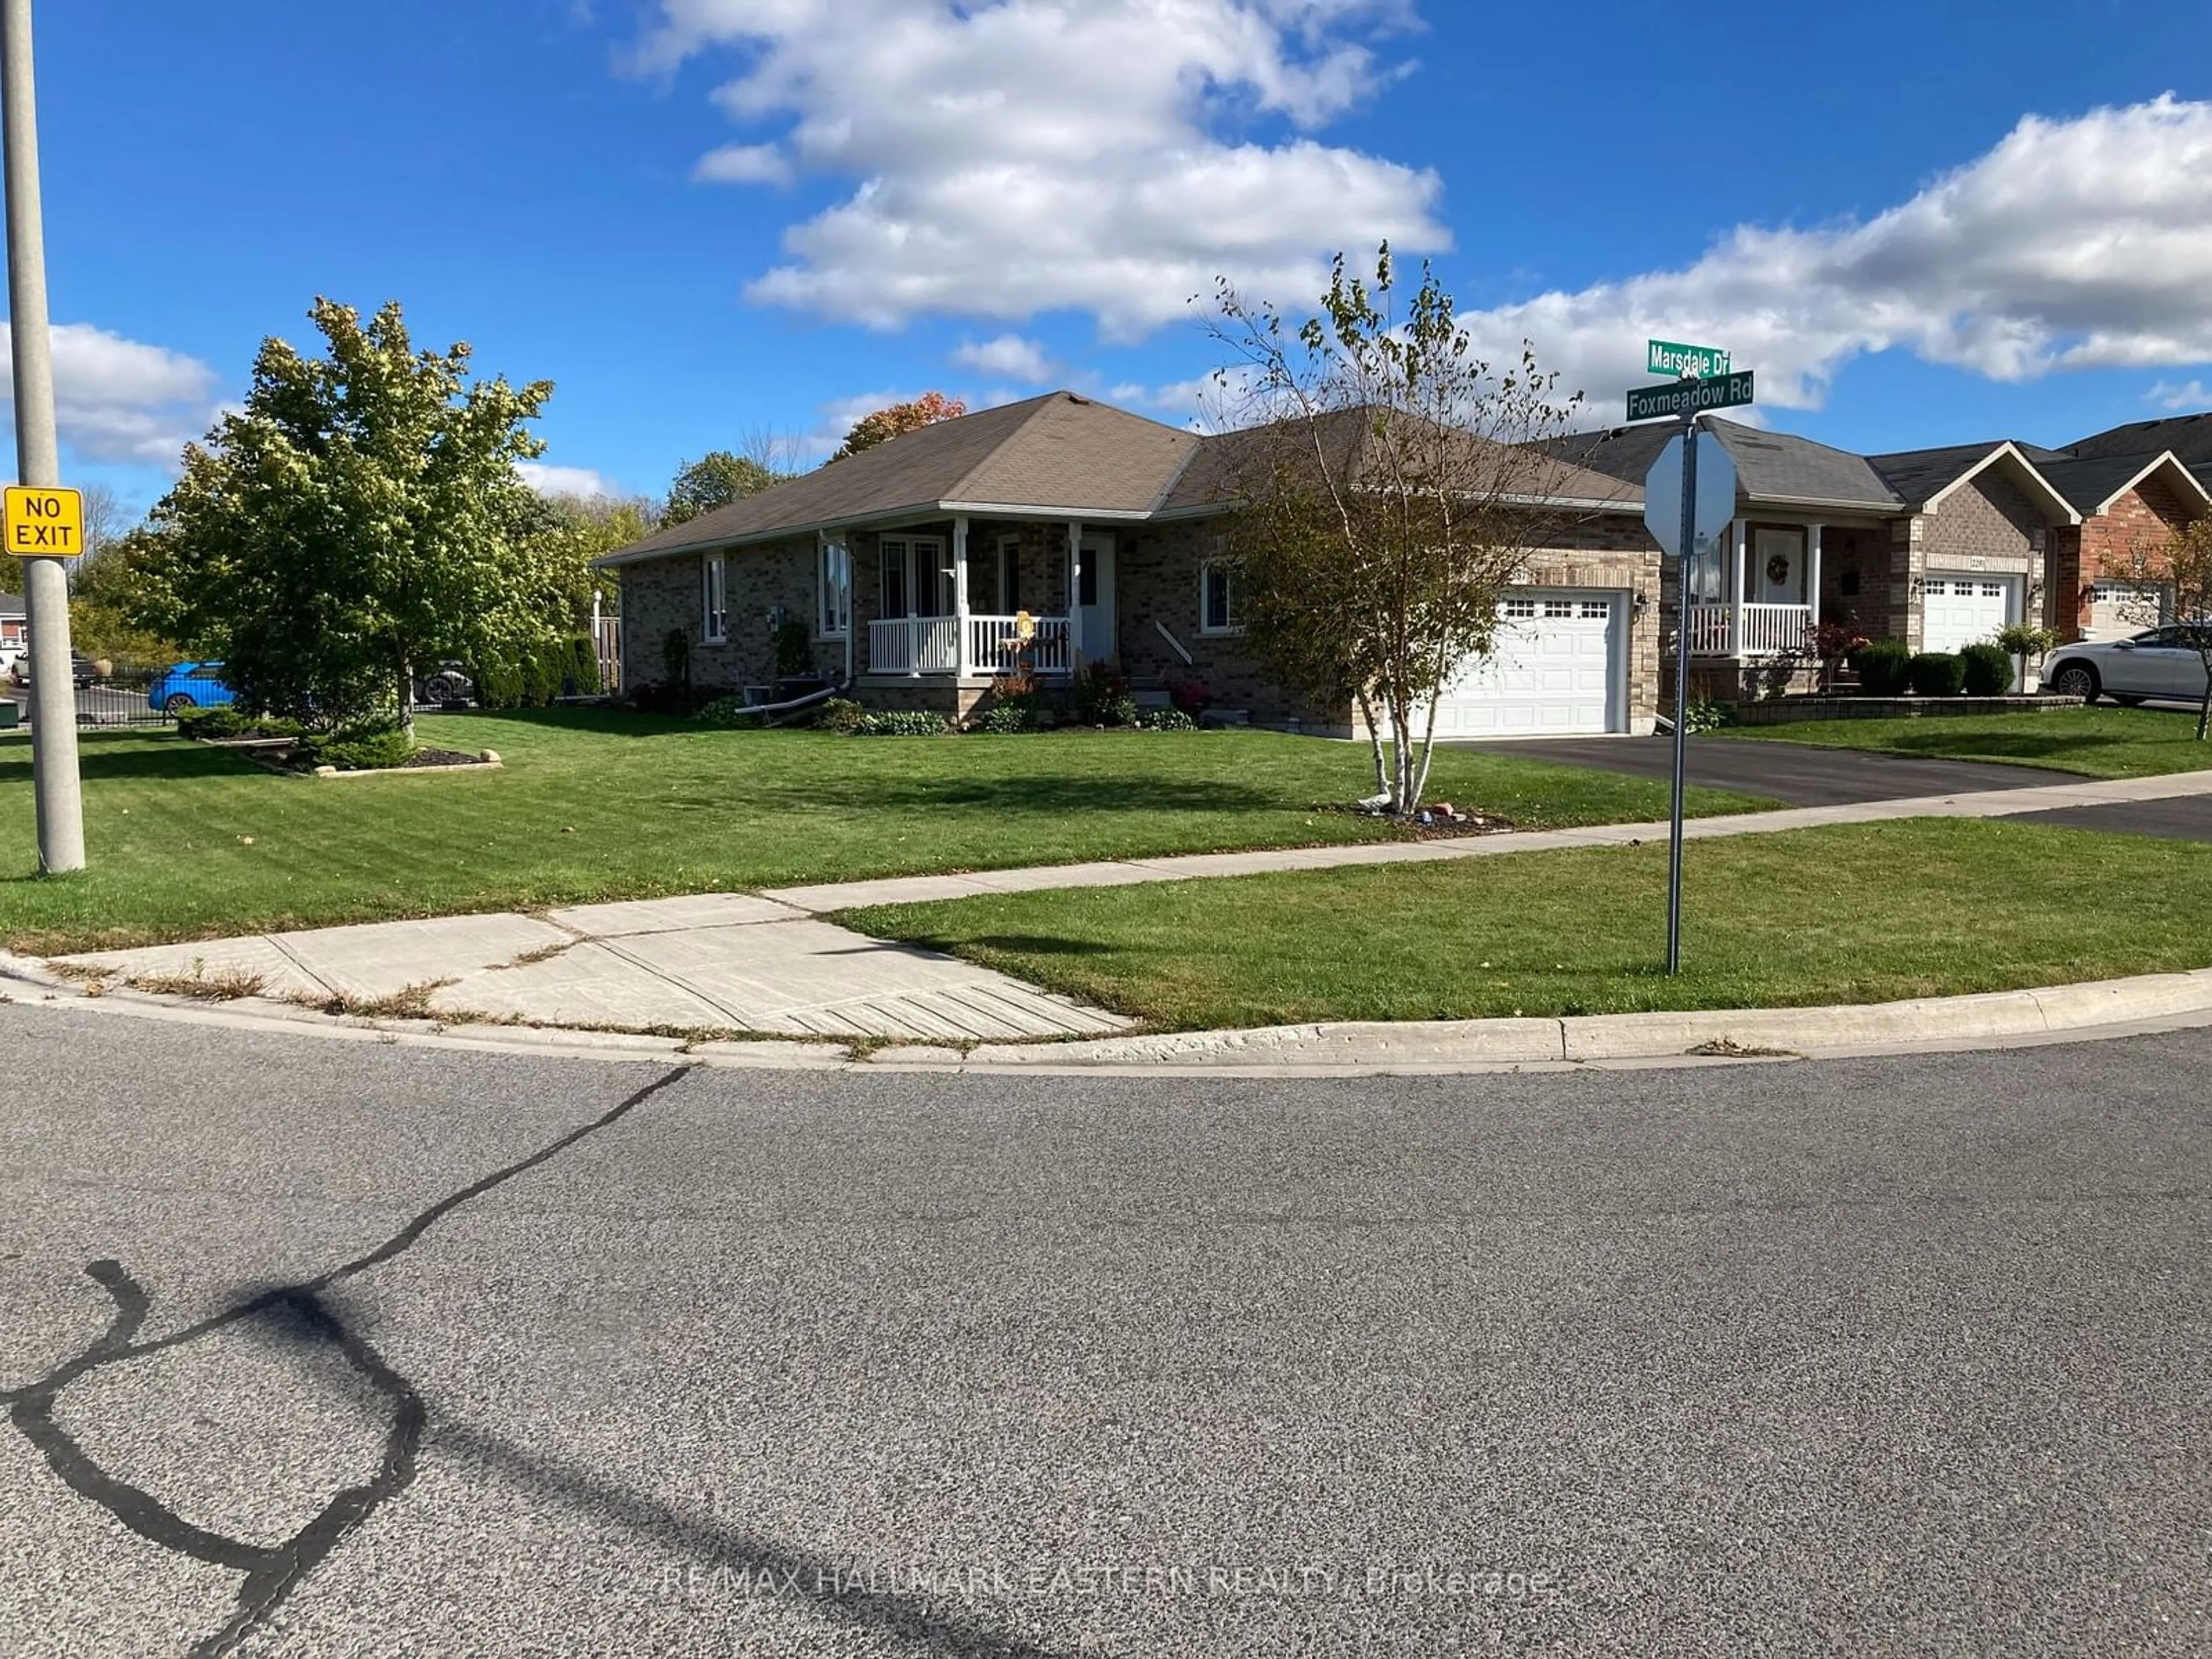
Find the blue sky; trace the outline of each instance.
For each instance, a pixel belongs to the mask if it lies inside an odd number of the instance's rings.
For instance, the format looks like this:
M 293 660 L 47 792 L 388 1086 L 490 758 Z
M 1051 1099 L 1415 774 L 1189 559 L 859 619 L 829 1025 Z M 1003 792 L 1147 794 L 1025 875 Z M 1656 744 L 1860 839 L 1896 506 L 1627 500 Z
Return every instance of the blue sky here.
M 2212 7 L 2170 0 L 1912 3 L 1527 6 L 1403 0 L 386 0 L 375 7 L 257 0 L 189 7 L 42 0 L 37 17 L 50 274 L 65 446 L 75 479 L 107 481 L 139 507 L 164 489 L 178 443 L 243 391 L 262 336 L 305 340 L 312 296 L 403 303 L 419 341 L 469 340 L 484 370 L 556 383 L 544 431 L 553 481 L 658 494 L 681 459 L 772 432 L 817 449 L 861 410 L 934 386 L 981 404 L 1069 385 L 1180 423 L 1218 356 L 1184 303 L 1219 272 L 1289 307 L 1310 302 L 1328 254 L 1391 236 L 1402 252 L 1427 252 L 1486 343 L 1525 333 L 1607 411 L 1639 374 L 1646 332 L 1723 343 L 1762 374 L 1762 421 L 1863 451 L 2012 435 L 2051 444 L 2212 397 Z

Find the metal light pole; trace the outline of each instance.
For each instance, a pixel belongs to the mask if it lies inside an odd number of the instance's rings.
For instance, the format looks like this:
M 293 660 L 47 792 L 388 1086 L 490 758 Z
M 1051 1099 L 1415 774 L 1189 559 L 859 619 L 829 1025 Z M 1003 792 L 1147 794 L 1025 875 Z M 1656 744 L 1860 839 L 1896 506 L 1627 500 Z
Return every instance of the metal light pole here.
M 0 0 L 0 99 L 4 100 L 5 199 L 18 480 L 27 486 L 60 484 L 44 252 L 35 105 L 31 0 Z M 66 562 L 41 556 L 22 559 L 32 649 L 33 780 L 40 868 L 48 874 L 80 870 L 85 863 Z

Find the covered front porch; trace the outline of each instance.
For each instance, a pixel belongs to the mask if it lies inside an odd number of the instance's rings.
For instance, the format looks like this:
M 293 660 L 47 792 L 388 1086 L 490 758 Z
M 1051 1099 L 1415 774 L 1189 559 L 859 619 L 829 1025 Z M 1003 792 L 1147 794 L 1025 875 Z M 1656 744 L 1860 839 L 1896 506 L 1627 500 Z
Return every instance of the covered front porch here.
M 1085 662 L 1114 655 L 1112 537 L 1078 520 L 1047 523 L 961 517 L 882 530 L 872 536 L 872 549 L 857 550 L 853 574 L 858 609 L 866 617 L 862 659 L 854 665 L 861 676 L 989 681 L 1021 672 L 1040 678 L 1069 678 Z
M 1821 617 L 1822 567 L 1827 529 L 1823 522 L 1741 518 L 1734 521 L 1723 546 L 1686 574 L 1692 588 L 1688 610 L 1691 653 L 1694 657 L 1747 661 L 1806 655 Z

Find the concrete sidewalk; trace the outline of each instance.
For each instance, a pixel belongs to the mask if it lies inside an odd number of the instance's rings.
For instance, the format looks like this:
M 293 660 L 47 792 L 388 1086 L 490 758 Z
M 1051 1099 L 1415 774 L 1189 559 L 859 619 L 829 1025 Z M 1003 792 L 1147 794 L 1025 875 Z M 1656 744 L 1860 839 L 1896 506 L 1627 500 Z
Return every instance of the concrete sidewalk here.
M 352 1013 L 397 1014 L 651 1032 L 746 1032 L 799 1036 L 951 1043 L 1109 1035 L 1131 1023 L 939 953 L 869 939 L 767 899 L 726 894 L 574 908 L 533 916 L 499 914 L 366 925 L 58 958 L 57 967 L 189 995 L 208 995 L 200 987 Z
M 1188 856 L 790 888 L 758 895 L 710 894 L 563 908 L 538 915 L 495 914 L 384 923 L 82 955 L 56 959 L 64 972 L 190 996 L 303 1005 L 340 1013 L 651 1033 L 738 1033 L 954 1046 L 1114 1036 L 1133 1023 L 947 956 L 867 938 L 822 920 L 823 914 L 863 906 L 998 894 L 1497 855 L 1664 840 L 1668 826 L 1650 823 L 1424 841 Z M 1914 817 L 2015 816 L 2212 795 L 2212 772 L 1691 819 L 1686 834 L 1700 839 Z

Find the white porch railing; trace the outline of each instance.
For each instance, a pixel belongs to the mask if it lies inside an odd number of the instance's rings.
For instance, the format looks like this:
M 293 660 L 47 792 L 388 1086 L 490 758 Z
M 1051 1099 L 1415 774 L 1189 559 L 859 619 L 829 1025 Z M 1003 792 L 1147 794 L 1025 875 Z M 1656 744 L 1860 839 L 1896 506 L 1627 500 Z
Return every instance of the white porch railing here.
M 1018 635 L 1017 619 L 1014 616 L 978 615 L 969 617 L 969 668 L 972 673 L 997 676 L 1012 672 L 1024 651 L 1031 671 L 1040 674 L 1066 674 L 1073 670 L 1070 620 L 1064 617 L 1034 617 L 1035 633 L 1025 647 Z
M 878 618 L 869 623 L 867 672 L 880 674 L 951 674 L 957 669 L 958 621 L 951 617 Z
M 1742 605 L 1707 604 L 1691 606 L 1690 643 L 1693 656 L 1747 658 L 1802 653 L 1806 647 L 1812 623 L 1812 607 L 1801 605 L 1750 604 Z
M 967 649 L 964 664 L 959 656 L 961 620 L 952 617 L 876 619 L 869 623 L 866 673 L 948 676 L 961 672 L 994 676 L 1012 672 L 1022 646 L 1013 616 L 970 616 L 967 620 Z M 1038 674 L 1065 675 L 1073 670 L 1072 631 L 1067 617 L 1037 617 L 1028 651 L 1030 668 Z

